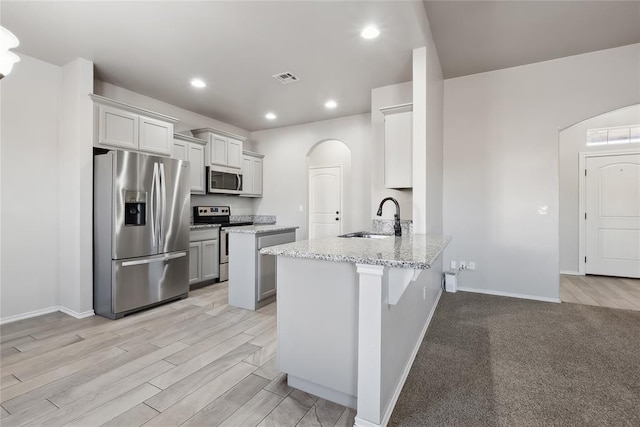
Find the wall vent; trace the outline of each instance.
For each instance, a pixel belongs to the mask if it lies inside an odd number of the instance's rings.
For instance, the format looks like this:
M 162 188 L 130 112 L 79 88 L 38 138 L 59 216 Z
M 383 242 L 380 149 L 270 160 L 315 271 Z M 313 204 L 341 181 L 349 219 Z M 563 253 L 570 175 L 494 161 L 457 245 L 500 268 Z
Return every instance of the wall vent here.
M 292 73 L 290 72 L 284 72 L 271 76 L 278 81 L 283 84 L 288 84 L 299 81 L 299 78 Z

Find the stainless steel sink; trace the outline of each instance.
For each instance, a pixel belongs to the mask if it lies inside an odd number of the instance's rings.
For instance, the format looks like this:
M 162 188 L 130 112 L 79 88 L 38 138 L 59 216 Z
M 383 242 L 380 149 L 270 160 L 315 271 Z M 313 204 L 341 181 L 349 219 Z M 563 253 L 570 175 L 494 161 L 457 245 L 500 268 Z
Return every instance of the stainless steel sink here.
M 379 239 L 383 239 L 387 238 L 392 237 L 392 235 L 386 234 L 380 234 L 372 232 L 366 231 L 360 231 L 362 232 L 357 232 L 345 234 L 344 234 L 337 237 L 350 238 L 360 238 Z

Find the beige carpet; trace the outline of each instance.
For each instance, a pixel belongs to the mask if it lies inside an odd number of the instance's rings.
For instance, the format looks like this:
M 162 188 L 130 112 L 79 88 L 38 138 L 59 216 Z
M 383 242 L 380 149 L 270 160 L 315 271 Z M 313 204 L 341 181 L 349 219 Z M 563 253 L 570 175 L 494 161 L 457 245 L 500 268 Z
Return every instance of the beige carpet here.
M 605 425 L 640 426 L 640 312 L 572 304 L 556 304 L 460 292 L 456 294 L 444 294 L 392 415 L 390 426 L 601 426 Z

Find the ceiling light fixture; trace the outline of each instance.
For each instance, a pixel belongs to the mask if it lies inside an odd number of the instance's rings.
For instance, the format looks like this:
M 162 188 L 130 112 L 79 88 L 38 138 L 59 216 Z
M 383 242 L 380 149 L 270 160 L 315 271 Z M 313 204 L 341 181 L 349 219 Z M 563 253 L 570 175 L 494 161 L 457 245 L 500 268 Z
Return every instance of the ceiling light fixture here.
M 14 64 L 20 61 L 19 56 L 8 50 L 19 46 L 19 39 L 12 33 L 3 27 L 0 26 L 0 80 L 10 73 Z
M 325 107 L 329 109 L 333 109 L 337 107 L 337 102 L 333 100 L 328 100 L 324 105 Z
M 373 39 L 379 36 L 380 32 L 380 31 L 376 26 L 372 25 L 371 25 L 364 28 L 361 33 L 361 36 L 366 39 Z
M 275 114 L 271 112 L 270 112 L 265 115 L 265 118 L 269 120 L 273 120 L 277 118 L 276 114 Z
M 190 81 L 191 85 L 197 88 L 202 88 L 206 87 L 206 83 L 202 80 L 197 78 L 195 78 Z

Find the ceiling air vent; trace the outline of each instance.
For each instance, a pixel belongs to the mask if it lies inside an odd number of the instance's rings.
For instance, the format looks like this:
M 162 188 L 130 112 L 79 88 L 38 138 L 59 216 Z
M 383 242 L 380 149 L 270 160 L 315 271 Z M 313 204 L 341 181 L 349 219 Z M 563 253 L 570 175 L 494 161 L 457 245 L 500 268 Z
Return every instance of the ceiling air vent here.
M 290 72 L 284 72 L 271 76 L 278 81 L 283 84 L 289 84 L 294 82 L 298 82 L 299 78 Z

